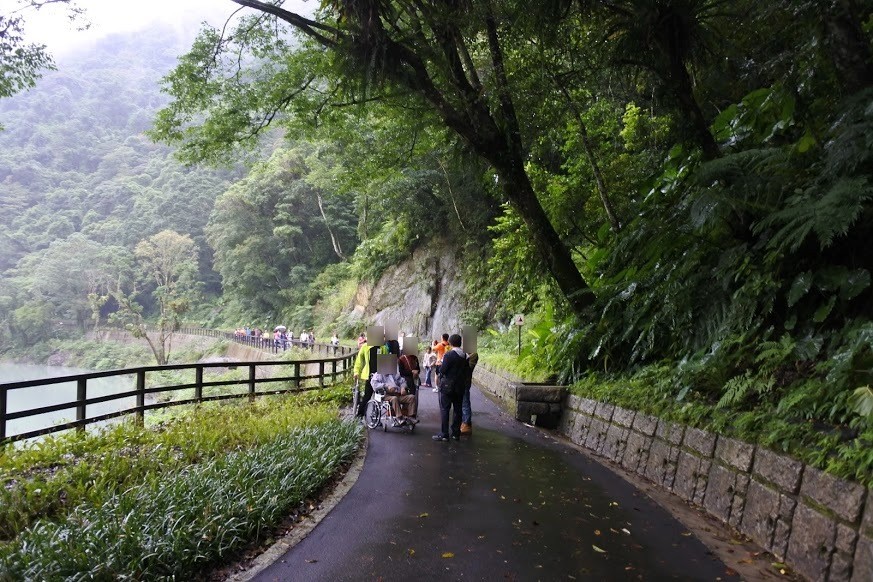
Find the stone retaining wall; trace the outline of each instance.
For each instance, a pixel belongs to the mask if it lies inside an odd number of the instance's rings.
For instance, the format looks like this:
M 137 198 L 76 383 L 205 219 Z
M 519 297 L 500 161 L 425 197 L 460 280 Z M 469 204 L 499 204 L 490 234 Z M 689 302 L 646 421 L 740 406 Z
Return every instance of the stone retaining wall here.
M 485 365 L 479 364 L 474 373 L 474 378 L 478 385 L 485 387 L 495 396 L 501 406 L 517 420 L 546 428 L 556 428 L 561 418 L 561 413 L 566 395 L 566 387 L 528 383 L 515 379 L 510 381 L 500 373 Z
M 873 578 L 873 492 L 859 484 L 836 478 L 789 457 L 758 446 L 571 394 L 566 397 L 558 430 L 573 442 L 634 472 L 705 510 L 750 538 L 808 579 L 835 582 L 870 582 Z M 500 398 L 507 398 L 513 382 L 490 370 L 476 368 L 476 384 Z

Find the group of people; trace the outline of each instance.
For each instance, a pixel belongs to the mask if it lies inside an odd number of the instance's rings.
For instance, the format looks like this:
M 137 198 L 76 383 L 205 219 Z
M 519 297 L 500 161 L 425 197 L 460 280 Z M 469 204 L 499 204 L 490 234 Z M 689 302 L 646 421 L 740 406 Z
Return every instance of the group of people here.
M 417 424 L 418 386 L 429 387 L 438 394 L 441 419 L 441 431 L 432 438 L 438 441 L 458 440 L 462 434 L 472 434 L 472 414 L 470 398 L 473 371 L 478 361 L 478 353 L 466 354 L 462 348 L 462 337 L 457 334 L 442 334 L 441 340 L 434 340 L 423 355 L 424 380 L 421 379 L 422 364 L 414 350 L 401 349 L 398 340 L 389 340 L 372 346 L 363 332 L 358 339 L 359 350 L 354 367 L 355 380 L 364 379 L 363 397 L 356 412 L 357 417 L 364 417 L 367 404 L 375 390 L 383 391 L 391 404 L 394 415 L 399 423 Z M 392 373 L 379 372 L 376 362 L 379 354 L 393 354 L 397 356 L 397 371 Z
M 466 353 L 462 348 L 462 337 L 457 334 L 443 334 L 440 342 L 435 340 L 425 353 L 425 362 L 432 364 L 426 371 L 426 384 L 430 385 L 430 381 L 434 382 L 433 391 L 438 392 L 441 417 L 441 431 L 433 436 L 433 440 L 439 441 L 458 440 L 462 434 L 472 434 L 472 412 L 470 398 L 473 372 L 478 361 L 478 353 Z M 449 420 L 451 412 L 451 425 Z
M 295 344 L 304 348 L 313 349 L 316 342 L 316 337 L 313 331 L 303 331 L 298 338 L 295 339 L 295 334 L 284 326 L 277 326 L 274 331 L 265 331 L 255 327 L 244 326 L 234 330 L 233 334 L 235 338 L 248 340 L 248 343 L 254 343 L 264 348 L 274 347 L 283 351 Z M 335 332 L 329 341 L 331 346 L 338 347 L 340 343 L 339 338 Z

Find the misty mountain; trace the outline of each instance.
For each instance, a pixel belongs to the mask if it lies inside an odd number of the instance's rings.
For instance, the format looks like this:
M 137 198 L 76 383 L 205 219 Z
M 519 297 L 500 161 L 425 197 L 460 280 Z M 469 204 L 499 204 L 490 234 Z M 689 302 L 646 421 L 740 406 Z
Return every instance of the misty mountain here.
M 177 56 L 189 49 L 190 37 L 182 38 L 174 28 L 154 28 L 135 35 L 108 37 L 90 47 L 64 57 L 57 71 L 47 73 L 33 90 L 0 101 L 0 123 L 5 126 L 0 139 L 0 273 L 14 267 L 22 257 L 78 232 L 99 243 L 130 247 L 154 233 L 168 228 L 192 236 L 202 249 L 201 272 L 206 280 L 216 281 L 203 232 L 215 199 L 242 172 L 185 168 L 173 159 L 169 147 L 154 144 L 142 133 L 149 128 L 156 110 L 168 101 L 159 88 L 159 80 L 176 65 Z

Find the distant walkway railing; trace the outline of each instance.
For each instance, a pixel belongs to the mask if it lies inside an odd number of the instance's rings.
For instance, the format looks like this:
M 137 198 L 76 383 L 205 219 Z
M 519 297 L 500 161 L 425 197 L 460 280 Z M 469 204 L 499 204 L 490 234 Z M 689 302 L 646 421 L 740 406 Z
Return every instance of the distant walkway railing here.
M 251 400 L 258 396 L 316 389 L 324 386 L 327 377 L 334 383 L 338 377 L 345 377 L 350 373 L 357 351 L 341 346 L 326 346 L 322 347 L 339 350 L 342 355 L 312 359 L 288 361 L 235 362 L 204 363 L 138 367 L 118 370 L 66 376 L 46 379 L 0 384 L 0 443 L 22 440 L 74 428 L 84 430 L 86 425 L 105 421 L 134 413 L 138 422 L 143 423 L 146 411 L 181 405 L 247 397 Z M 63 383 L 76 383 L 76 398 L 67 402 L 9 412 L 10 396 L 20 390 L 41 386 L 51 386 Z M 75 420 L 23 432 L 13 435 L 7 434 L 7 425 L 11 421 L 69 409 L 75 409 Z M 120 383 L 123 376 L 135 376 L 135 389 L 111 394 L 88 397 L 89 381 L 101 378 L 118 377 Z M 168 386 L 151 386 L 146 375 L 172 370 L 194 370 L 194 382 Z M 234 368 L 247 369 L 247 378 L 238 380 L 204 381 L 204 371 L 211 368 Z M 89 417 L 88 406 L 125 399 L 135 397 L 135 406 Z M 157 402 L 158 395 L 194 388 L 193 398 Z M 247 389 L 243 392 L 208 394 L 209 388 L 242 386 Z M 259 378 L 256 370 L 260 368 L 278 368 L 277 374 Z M 306 380 L 319 380 L 316 386 L 303 387 Z M 311 371 L 317 366 L 318 373 L 307 374 L 307 369 Z M 281 373 L 293 369 L 293 374 Z M 264 390 L 258 386 L 273 388 Z M 194 335 L 209 335 L 204 332 Z M 147 403 L 147 395 L 152 397 Z M 200 330 L 206 332 L 216 330 Z
M 356 352 L 355 348 L 330 344 L 302 342 L 298 339 L 282 341 L 249 335 L 238 335 L 232 332 L 204 328 L 190 327 L 183 327 L 178 329 L 174 333 L 223 339 L 275 353 L 280 353 L 294 347 L 311 350 L 315 353 L 329 355 L 343 355 Z

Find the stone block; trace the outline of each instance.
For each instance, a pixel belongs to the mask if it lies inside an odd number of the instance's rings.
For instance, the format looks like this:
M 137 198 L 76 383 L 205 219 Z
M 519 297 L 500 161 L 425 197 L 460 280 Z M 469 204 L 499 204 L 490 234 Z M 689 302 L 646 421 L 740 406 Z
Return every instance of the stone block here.
M 605 435 L 608 428 L 608 424 L 596 418 L 592 418 L 590 422 L 585 442 L 585 447 L 595 452 L 600 453 Z
M 736 473 L 718 464 L 712 464 L 706 490 L 703 501 L 703 505 L 709 513 L 725 522 L 729 521 L 731 516 L 735 497 L 734 492 L 736 481 Z
M 742 521 L 748 489 L 751 480 L 747 473 L 737 473 L 734 485 L 734 494 L 731 505 L 730 516 L 728 522 L 731 526 L 738 529 Z
M 658 422 L 658 418 L 653 416 L 640 413 L 637 413 L 634 419 L 633 425 L 633 429 L 647 436 L 653 436 L 657 430 Z
M 621 427 L 614 424 L 610 424 L 604 437 L 603 450 L 603 455 L 613 461 L 620 462 L 624 454 L 628 438 L 629 430 Z
M 694 451 L 705 457 L 711 458 L 715 449 L 716 435 L 704 430 L 690 427 L 686 429 L 684 437 L 684 445 Z
M 779 507 L 774 533 L 771 551 L 776 555 L 784 558 L 787 554 L 790 535 L 793 524 L 793 520 L 797 505 L 797 501 L 792 497 L 784 494 L 780 494 Z
M 584 398 L 580 398 L 580 406 L 579 410 L 584 413 L 590 415 L 588 416 L 593 416 L 596 408 L 597 408 L 598 402 L 594 400 Z
M 593 415 L 607 421 L 611 421 L 615 409 L 615 405 L 607 403 L 599 402 L 596 407 Z
M 581 413 L 576 413 L 574 426 L 572 432 L 571 440 L 578 445 L 584 446 L 586 440 L 590 422 L 591 422 L 591 417 Z
M 565 391 L 565 387 L 555 386 L 527 385 L 526 384 L 516 385 L 516 396 L 519 401 L 559 403 L 563 401 Z
M 630 471 L 638 473 L 645 473 L 645 467 L 652 442 L 652 438 L 632 431 L 628 434 L 628 438 L 624 456 L 622 460 L 622 465 Z
M 678 455 L 678 449 L 659 439 L 654 439 L 649 454 L 645 475 L 651 480 L 660 485 L 668 488 L 672 488 L 675 476 L 675 472 Z
M 804 504 L 799 504 L 795 512 L 786 558 L 794 570 L 810 580 L 827 580 L 831 555 L 834 551 L 836 532 L 836 522 Z
M 743 472 L 749 472 L 751 469 L 755 450 L 755 446 L 738 440 L 724 437 L 719 437 L 716 445 L 715 456 L 721 462 Z
M 779 517 L 780 501 L 780 494 L 776 491 L 767 487 L 763 484 L 753 480 L 749 486 L 745 504 L 743 517 L 739 528 L 741 532 L 749 536 L 753 541 L 766 550 L 771 551 L 776 523 Z
M 573 410 L 577 411 L 581 409 L 581 398 L 569 392 L 566 397 L 565 403 L 567 407 Z
M 785 493 L 794 494 L 798 493 L 803 467 L 802 463 L 788 457 L 782 456 L 762 447 L 758 447 L 753 464 L 753 474 L 774 485 Z
M 870 582 L 873 578 L 873 537 L 861 536 L 856 546 L 853 565 L 851 582 Z
M 867 491 L 864 516 L 862 517 L 861 531 L 872 538 L 873 538 L 873 489 L 868 489 Z
M 632 426 L 636 411 L 625 409 L 617 406 L 613 415 L 612 422 L 620 426 L 628 428 Z
M 565 407 L 560 419 L 558 429 L 561 434 L 568 438 L 571 437 L 573 427 L 575 426 L 576 415 L 575 411 Z
M 675 481 L 673 487 L 673 492 L 686 500 L 699 505 L 703 500 L 706 491 L 709 471 L 711 464 L 710 460 L 701 458 L 685 451 L 680 451 L 678 456 Z
M 838 524 L 837 528 L 834 554 L 832 558 L 828 574 L 828 578 L 829 582 L 850 582 L 852 574 L 853 560 L 858 539 L 858 534 L 853 528 L 842 524 Z M 870 571 L 871 579 L 873 579 L 873 571 Z
M 671 444 L 678 445 L 682 442 L 685 427 L 681 425 L 662 420 L 659 420 L 658 426 L 656 432 L 656 436 L 661 439 L 666 441 Z
M 846 481 L 809 466 L 804 469 L 800 494 L 805 497 L 833 512 L 838 517 L 851 523 L 857 523 L 861 516 L 862 503 L 866 492 L 862 485 Z

